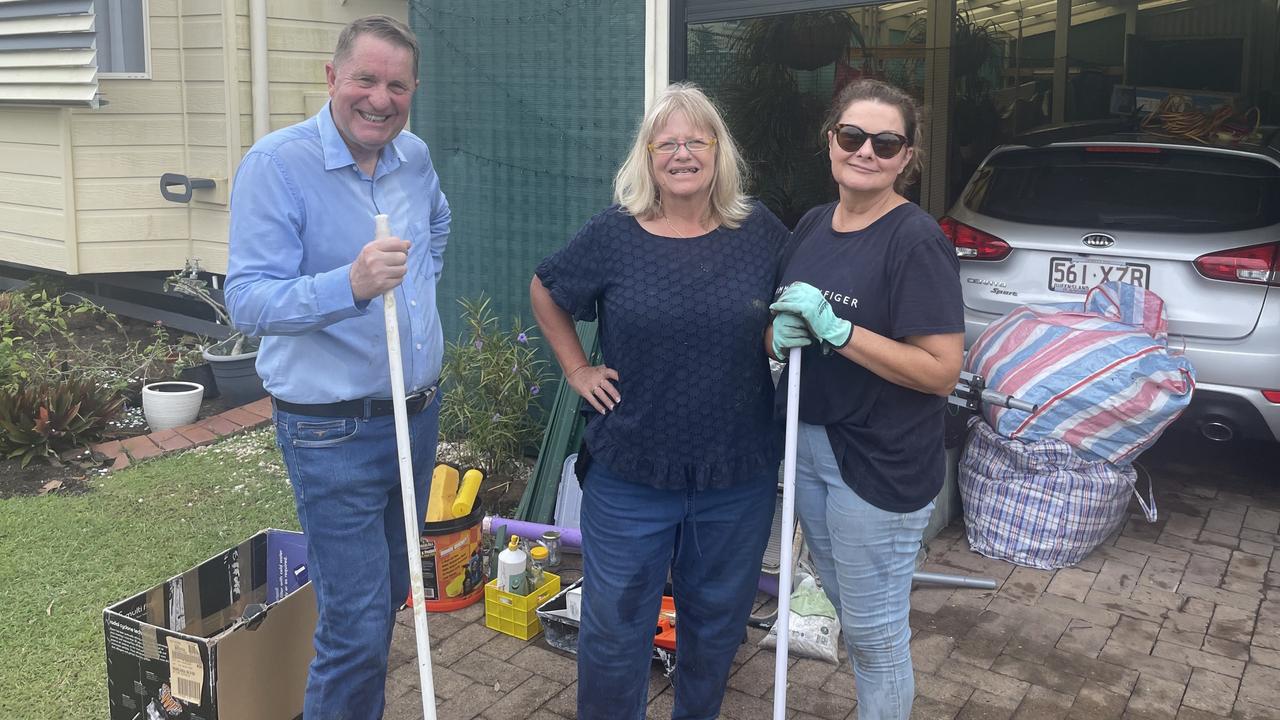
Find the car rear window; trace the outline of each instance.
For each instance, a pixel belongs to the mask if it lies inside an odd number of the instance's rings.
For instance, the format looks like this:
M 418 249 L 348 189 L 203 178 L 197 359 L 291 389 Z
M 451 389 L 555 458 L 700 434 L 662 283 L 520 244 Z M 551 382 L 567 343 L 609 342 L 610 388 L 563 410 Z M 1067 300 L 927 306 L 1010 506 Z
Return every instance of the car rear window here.
M 968 208 L 985 215 L 1012 221 L 1048 225 L 1195 233 L 1253 229 L 1280 223 L 1280 167 L 1264 160 L 1221 153 L 1148 146 L 1072 146 L 1006 151 L 989 159 L 971 181 L 963 201 Z

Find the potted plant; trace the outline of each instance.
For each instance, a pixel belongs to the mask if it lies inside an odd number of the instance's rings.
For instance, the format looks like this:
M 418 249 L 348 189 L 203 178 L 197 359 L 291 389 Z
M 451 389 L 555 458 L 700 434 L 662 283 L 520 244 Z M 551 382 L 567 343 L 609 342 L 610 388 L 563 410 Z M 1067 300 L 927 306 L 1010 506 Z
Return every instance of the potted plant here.
M 220 395 L 234 405 L 244 404 L 265 396 L 266 392 L 255 368 L 259 339 L 233 329 L 227 337 L 204 347 L 201 356 L 210 366 Z M 165 284 L 166 291 L 186 295 L 202 302 L 212 309 L 219 323 L 230 326 L 230 319 L 223 302 L 213 297 L 209 283 L 199 276 L 198 261 L 189 261 L 185 269 L 167 278 Z
M 219 397 L 219 392 L 211 365 L 204 357 L 204 348 L 210 343 L 198 341 L 192 344 L 184 344 L 173 360 L 173 366 L 178 380 L 198 383 L 204 386 L 204 397 L 210 399 Z
M 859 24 L 847 9 L 789 14 L 759 19 L 751 22 L 744 36 L 737 41 L 735 50 L 749 64 L 771 64 L 798 70 L 811 71 L 843 60 L 852 40 L 856 41 L 858 46 L 865 47 Z

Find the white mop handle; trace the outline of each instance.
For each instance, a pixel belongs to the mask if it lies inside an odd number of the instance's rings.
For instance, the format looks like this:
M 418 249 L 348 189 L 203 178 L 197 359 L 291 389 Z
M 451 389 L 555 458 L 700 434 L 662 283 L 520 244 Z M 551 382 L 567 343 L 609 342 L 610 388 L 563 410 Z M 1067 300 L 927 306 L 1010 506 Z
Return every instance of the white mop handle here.
M 801 362 L 801 347 L 793 347 L 789 351 L 786 420 L 783 471 L 783 495 L 781 529 L 780 566 L 777 619 L 774 626 L 776 631 L 773 720 L 785 720 L 789 639 L 789 623 L 790 601 L 792 591 L 795 483 Z
M 427 720 L 436 720 L 435 698 L 425 604 L 426 600 L 421 563 L 420 536 L 420 521 L 417 514 L 401 353 L 395 289 L 383 293 L 384 315 L 394 417 L 406 538 L 411 584 L 424 717 Z M 375 240 L 391 237 L 388 215 L 380 214 L 375 216 Z

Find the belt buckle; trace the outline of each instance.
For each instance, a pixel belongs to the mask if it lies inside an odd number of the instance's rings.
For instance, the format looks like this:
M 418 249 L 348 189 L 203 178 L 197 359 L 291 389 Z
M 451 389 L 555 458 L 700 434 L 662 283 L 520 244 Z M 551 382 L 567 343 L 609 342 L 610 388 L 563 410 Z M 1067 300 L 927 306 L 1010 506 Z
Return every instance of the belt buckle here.
M 419 411 L 427 406 L 433 397 L 439 385 L 433 385 L 406 398 L 406 406 L 412 404 L 416 404 L 417 410 Z

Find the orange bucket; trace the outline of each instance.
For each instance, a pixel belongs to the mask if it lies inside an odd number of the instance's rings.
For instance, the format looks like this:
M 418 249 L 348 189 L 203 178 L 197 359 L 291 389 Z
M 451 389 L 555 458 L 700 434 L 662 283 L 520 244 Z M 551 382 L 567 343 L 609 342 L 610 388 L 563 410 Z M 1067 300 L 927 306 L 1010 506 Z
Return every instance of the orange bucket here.
M 424 592 L 426 596 L 426 610 L 432 612 L 448 612 L 466 607 L 482 599 L 487 578 L 486 565 L 482 552 L 481 529 L 483 510 L 478 502 L 468 516 L 445 521 L 425 523 L 420 541 Z M 412 605 L 413 599 L 411 594 L 407 604 Z

